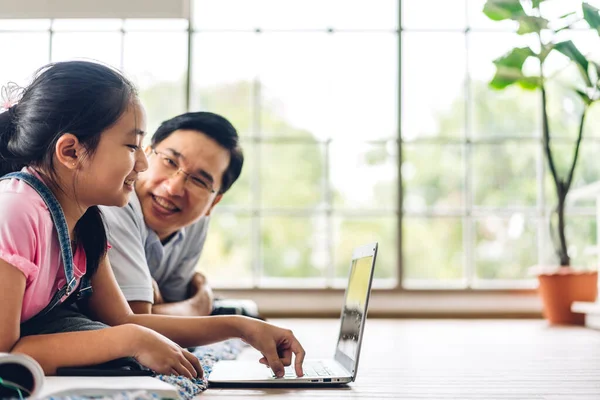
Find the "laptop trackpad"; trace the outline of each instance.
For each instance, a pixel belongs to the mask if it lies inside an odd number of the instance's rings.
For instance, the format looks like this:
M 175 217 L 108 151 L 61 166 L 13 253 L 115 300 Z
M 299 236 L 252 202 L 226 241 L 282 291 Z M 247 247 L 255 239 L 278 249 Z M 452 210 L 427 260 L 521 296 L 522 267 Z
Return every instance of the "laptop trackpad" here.
M 210 374 L 208 380 L 211 381 L 240 381 L 249 380 L 253 381 L 258 380 L 274 379 L 271 369 L 257 361 L 224 360 L 215 363 L 213 370 Z

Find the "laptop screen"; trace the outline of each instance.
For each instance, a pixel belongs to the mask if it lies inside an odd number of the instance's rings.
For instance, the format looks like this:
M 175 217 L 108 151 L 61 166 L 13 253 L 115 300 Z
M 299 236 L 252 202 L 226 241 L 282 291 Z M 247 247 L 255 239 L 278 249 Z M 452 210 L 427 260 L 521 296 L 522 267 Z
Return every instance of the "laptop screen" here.
M 357 258 L 352 261 L 350 276 L 344 305 L 341 320 L 341 327 L 337 350 L 343 353 L 353 361 L 358 360 L 359 341 L 359 337 L 361 333 L 361 325 L 366 308 L 370 285 L 373 256 L 368 256 Z

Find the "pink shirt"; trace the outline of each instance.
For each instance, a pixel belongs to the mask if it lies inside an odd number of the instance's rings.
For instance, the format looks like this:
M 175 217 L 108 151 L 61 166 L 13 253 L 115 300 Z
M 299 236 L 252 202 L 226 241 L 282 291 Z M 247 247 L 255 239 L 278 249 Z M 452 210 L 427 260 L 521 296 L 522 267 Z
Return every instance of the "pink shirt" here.
M 54 295 L 66 282 L 57 232 L 55 228 L 48 208 L 37 192 L 26 183 L 16 179 L 0 180 L 0 258 L 12 265 L 24 274 L 26 280 L 26 284 L 21 313 L 21 322 L 25 322 L 41 311 L 47 306 Z M 74 273 L 78 283 L 80 279 L 86 272 L 86 260 L 85 253 L 82 247 L 78 246 L 74 255 Z M 40 178 L 32 169 L 24 168 L 24 172 L 32 173 Z

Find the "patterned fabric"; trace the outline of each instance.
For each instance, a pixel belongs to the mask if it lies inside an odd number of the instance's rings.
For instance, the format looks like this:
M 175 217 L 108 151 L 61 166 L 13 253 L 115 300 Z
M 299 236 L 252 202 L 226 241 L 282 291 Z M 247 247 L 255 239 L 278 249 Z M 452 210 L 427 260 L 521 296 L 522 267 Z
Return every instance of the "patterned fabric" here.
M 220 360 L 228 360 L 235 359 L 246 345 L 245 343 L 238 339 L 233 339 L 207 346 L 196 347 L 193 352 L 199 359 L 203 367 L 204 375 L 203 379 L 189 379 L 181 376 L 171 375 L 158 375 L 157 378 L 178 388 L 180 398 L 184 400 L 190 400 L 201 393 L 208 388 L 207 377 L 211 374 L 214 363 Z M 133 391 L 120 393 L 116 395 L 99 398 L 95 396 L 94 400 L 142 400 L 159 399 L 159 397 L 155 394 L 144 391 Z M 90 397 L 72 396 L 66 397 L 53 397 L 47 398 L 53 400 L 87 400 L 91 399 Z
M 201 379 L 189 379 L 181 376 L 171 375 L 158 375 L 157 378 L 179 388 L 179 393 L 182 399 L 188 400 L 199 394 L 203 391 L 207 389 L 208 385 L 207 378 L 212 371 L 212 368 L 215 362 L 221 360 L 228 360 L 235 359 L 241 350 L 246 345 L 240 339 L 234 339 L 207 346 L 196 347 L 193 352 L 199 359 L 202 365 L 204 372 L 204 377 Z

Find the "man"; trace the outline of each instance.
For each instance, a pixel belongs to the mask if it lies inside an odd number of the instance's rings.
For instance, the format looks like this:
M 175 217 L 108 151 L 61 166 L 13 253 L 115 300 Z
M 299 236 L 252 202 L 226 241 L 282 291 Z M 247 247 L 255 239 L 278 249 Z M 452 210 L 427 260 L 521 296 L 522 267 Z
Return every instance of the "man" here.
M 162 123 L 153 136 L 150 145 L 146 150 L 148 161 L 148 170 L 140 174 L 129 203 L 124 208 L 102 207 L 107 227 L 111 248 L 108 253 L 113 270 L 123 293 L 135 313 L 151 313 L 190 316 L 209 315 L 213 308 L 213 297 L 212 292 L 203 275 L 195 271 L 207 234 L 210 213 L 225 193 L 238 178 L 242 170 L 243 156 L 237 132 L 230 122 L 218 115 L 206 112 L 185 113 Z

